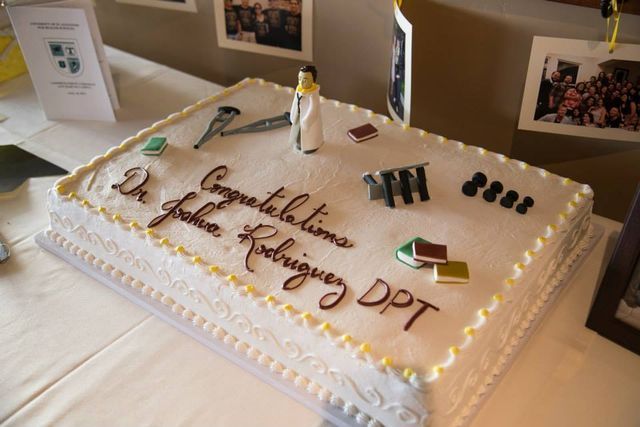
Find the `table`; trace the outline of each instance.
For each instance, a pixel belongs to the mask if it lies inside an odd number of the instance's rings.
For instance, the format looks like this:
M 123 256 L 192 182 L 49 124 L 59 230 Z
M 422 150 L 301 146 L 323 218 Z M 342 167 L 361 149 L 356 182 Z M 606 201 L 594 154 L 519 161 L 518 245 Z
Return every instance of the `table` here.
M 47 226 L 45 194 L 56 178 L 33 178 L 15 199 L 0 201 L 0 232 L 12 248 L 12 260 L 0 266 L 0 378 L 0 422 L 4 425 L 209 425 L 318 426 L 326 424 L 319 416 L 267 385 L 36 246 L 32 236 Z M 583 327 L 595 287 L 599 282 L 621 224 L 595 215 L 593 220 L 605 229 L 604 237 L 598 243 L 473 422 L 473 426 L 637 426 L 640 395 L 640 358 Z M 28 76 L 23 76 L 0 86 L 0 112 L 10 117 L 0 125 L 0 143 L 13 143 L 63 167 L 74 168 L 141 129 L 199 99 L 220 91 L 223 87 L 109 47 L 106 52 L 115 76 L 122 105 L 117 123 L 83 122 L 48 122 L 43 117 Z

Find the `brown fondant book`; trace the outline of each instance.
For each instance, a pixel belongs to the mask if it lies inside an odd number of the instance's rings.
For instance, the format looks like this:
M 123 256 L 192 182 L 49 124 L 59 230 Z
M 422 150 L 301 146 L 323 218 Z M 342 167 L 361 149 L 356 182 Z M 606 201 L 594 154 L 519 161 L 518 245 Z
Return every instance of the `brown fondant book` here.
M 414 258 L 415 260 L 434 264 L 446 264 L 448 259 L 447 258 L 447 246 L 438 244 L 414 242 L 413 246 Z
M 376 137 L 378 134 L 378 130 L 374 126 L 369 123 L 355 128 L 348 131 L 348 135 L 352 140 L 356 142 L 360 142 Z

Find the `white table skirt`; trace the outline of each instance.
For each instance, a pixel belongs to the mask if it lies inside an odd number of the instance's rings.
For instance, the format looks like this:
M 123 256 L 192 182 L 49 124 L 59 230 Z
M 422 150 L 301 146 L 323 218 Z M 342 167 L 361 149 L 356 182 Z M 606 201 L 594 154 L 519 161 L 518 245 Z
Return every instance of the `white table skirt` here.
M 317 426 L 324 421 L 317 415 L 68 265 L 34 245 L 33 235 L 47 226 L 45 193 L 56 178 L 33 178 L 15 199 L 0 201 L 0 232 L 12 249 L 12 259 L 0 267 L 0 421 L 5 425 L 172 426 L 176 425 L 213 426 Z M 583 327 L 594 291 L 612 249 L 606 247 L 611 234 L 620 229 L 621 224 L 598 216 L 594 220 L 605 228 L 605 234 L 562 295 L 474 421 L 473 426 L 638 426 L 640 394 L 640 358 Z M 201 98 L 220 91 L 222 87 L 108 47 L 107 54 L 116 78 L 122 106 L 116 124 L 95 122 L 49 122 L 44 119 L 27 75 L 0 86 L 0 111 L 10 119 L 0 124 L 0 143 L 15 143 L 65 168 L 74 168 L 143 128 Z

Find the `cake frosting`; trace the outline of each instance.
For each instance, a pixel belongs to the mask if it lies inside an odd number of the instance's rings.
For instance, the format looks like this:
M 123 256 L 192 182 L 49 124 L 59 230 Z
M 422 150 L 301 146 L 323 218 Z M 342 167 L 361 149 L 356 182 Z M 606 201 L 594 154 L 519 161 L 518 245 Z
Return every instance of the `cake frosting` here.
M 122 282 L 141 291 L 139 297 L 159 300 L 170 310 L 292 382 L 301 390 L 341 408 L 361 424 L 402 426 L 417 425 L 451 426 L 467 423 L 479 400 L 513 355 L 514 348 L 588 241 L 593 193 L 589 187 L 495 153 L 390 121 L 387 117 L 337 101 L 321 99 L 325 143 L 316 153 L 304 156 L 288 145 L 288 128 L 214 138 L 195 151 L 192 147 L 220 106 L 234 106 L 241 111 L 230 128 L 281 114 L 291 105 L 293 89 L 254 79 L 247 79 L 221 93 L 201 101 L 151 126 L 59 180 L 49 194 L 50 228 L 47 235 L 58 244 Z M 362 173 L 429 161 L 426 171 L 430 200 L 388 208 L 382 200 L 369 200 Z M 395 259 L 395 248 L 415 236 L 446 245 L 449 259 L 467 262 L 471 276 L 467 284 L 436 283 L 430 268 L 412 269 Z M 459 189 L 477 170 L 536 202 L 524 215 L 477 197 L 466 197 Z M 348 130 L 370 122 L 379 130 L 376 138 L 357 144 L 348 137 Z M 153 136 L 165 137 L 169 145 L 158 157 L 143 156 L 139 149 Z

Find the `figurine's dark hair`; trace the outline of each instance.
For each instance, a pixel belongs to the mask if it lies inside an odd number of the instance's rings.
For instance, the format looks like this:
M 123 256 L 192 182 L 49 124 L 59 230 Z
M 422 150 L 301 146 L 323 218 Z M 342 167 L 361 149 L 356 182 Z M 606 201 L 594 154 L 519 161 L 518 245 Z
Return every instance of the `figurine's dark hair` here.
M 299 71 L 302 72 L 307 73 L 307 72 L 311 73 L 314 81 L 314 84 L 317 80 L 317 70 L 315 66 L 311 65 L 306 65 L 302 67 L 301 67 Z

